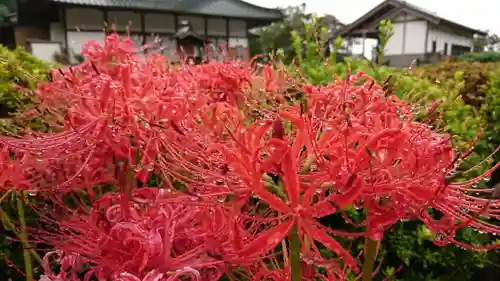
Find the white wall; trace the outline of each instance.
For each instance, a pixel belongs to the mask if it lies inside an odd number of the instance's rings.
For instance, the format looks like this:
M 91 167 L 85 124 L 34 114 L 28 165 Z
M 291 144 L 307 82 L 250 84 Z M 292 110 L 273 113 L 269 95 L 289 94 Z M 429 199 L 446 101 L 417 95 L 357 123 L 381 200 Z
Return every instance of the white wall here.
M 65 36 L 65 32 L 61 23 L 57 22 L 52 22 L 54 23 L 50 23 L 50 41 L 58 42 L 64 47 L 65 43 L 64 36 Z
M 67 31 L 67 37 L 69 48 L 70 53 L 73 60 L 75 55 L 81 54 L 82 50 L 86 43 L 93 40 L 97 42 L 98 44 L 102 45 L 104 44 L 105 36 L 104 32 L 85 32 L 83 31 L 79 32 L 71 31 Z
M 248 42 L 247 38 L 230 38 L 229 43 L 229 47 L 232 48 L 240 46 L 244 48 L 247 48 L 248 46 Z
M 412 21 L 406 23 L 406 38 L 405 45 L 404 54 L 421 54 L 425 53 L 425 41 L 427 30 L 427 22 L 423 21 Z
M 386 56 L 387 55 L 420 54 L 423 54 L 425 51 L 425 42 L 427 27 L 427 23 L 424 21 L 411 21 L 407 22 L 394 22 L 394 33 L 387 44 L 385 51 Z
M 53 63 L 55 62 L 54 57 L 55 53 L 60 53 L 61 49 L 61 47 L 60 43 L 56 42 L 34 42 L 30 43 L 31 53 L 36 57 L 42 60 Z
M 393 24 L 394 28 L 394 33 L 387 43 L 385 50 L 385 55 L 398 55 L 402 54 L 402 49 L 404 37 L 403 38 L 404 33 L 403 29 L 404 31 L 403 23 L 395 23 Z
M 448 43 L 447 55 L 451 55 L 451 48 L 453 44 L 472 47 L 473 43 L 473 39 L 458 35 L 448 32 L 440 30 L 436 28 L 430 28 L 429 33 L 427 48 L 427 52 L 432 52 L 432 47 L 433 41 L 436 41 L 436 52 L 440 52 L 444 54 L 444 49 L 445 43 Z

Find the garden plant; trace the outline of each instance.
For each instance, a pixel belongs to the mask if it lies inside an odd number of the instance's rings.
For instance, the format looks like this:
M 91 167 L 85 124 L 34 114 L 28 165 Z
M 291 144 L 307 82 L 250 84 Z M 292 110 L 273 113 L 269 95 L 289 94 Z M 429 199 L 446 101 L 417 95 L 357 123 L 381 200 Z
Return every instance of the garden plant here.
M 46 82 L 39 81 L 36 92 L 37 114 L 30 108 L 23 118 L 33 117 L 51 125 L 51 129 L 37 132 L 26 128 L 0 138 L 1 163 L 0 184 L 3 199 L 11 198 L 17 202 L 18 220 L 11 225 L 23 245 L 26 278 L 44 281 L 97 281 L 254 280 L 372 280 L 382 267 L 383 261 L 377 260 L 382 240 L 401 221 L 417 220 L 423 224 L 422 232 L 438 246 L 456 245 L 469 250 L 487 250 L 499 247 L 497 241 L 462 241 L 461 236 L 466 228 L 494 235 L 500 233 L 496 220 L 499 216 L 500 201 L 494 189 L 475 186 L 491 176 L 497 165 L 483 170 L 480 175 L 465 178 L 455 176 L 474 149 L 478 135 L 458 149 L 451 134 L 435 128 L 437 105 L 424 103 L 425 110 L 417 110 L 383 83 L 361 71 L 349 72 L 317 84 L 290 73 L 288 69 L 271 62 L 260 72 L 255 72 L 252 64 L 229 60 L 221 62 L 208 60 L 200 65 L 170 66 L 160 54 L 138 55 L 132 41 L 114 34 L 108 36 L 103 47 L 90 41 L 84 49 L 85 60 L 80 65 L 54 70 Z M 39 276 L 33 276 L 32 259 L 46 247 Z M 37 225 L 30 227 L 24 219 L 26 207 L 37 214 Z M 397 272 L 385 270 L 388 280 Z M 489 159 L 488 154 L 478 164 Z
M 489 157 L 498 145 L 496 125 L 497 108 L 498 84 L 495 82 L 500 72 L 500 64 L 460 63 L 445 63 L 417 68 L 411 65 L 406 69 L 397 69 L 378 65 L 362 60 L 335 61 L 335 54 L 331 54 L 328 60 L 322 60 L 322 50 L 313 47 L 309 52 L 303 52 L 302 46 L 322 46 L 326 44 L 319 35 L 322 27 L 313 20 L 306 29 L 313 32 L 302 37 L 295 33 L 291 35 L 295 42 L 308 41 L 308 44 L 295 44 L 297 54 L 302 54 L 301 64 L 293 64 L 289 67 L 292 72 L 308 82 L 318 85 L 331 82 L 338 77 L 345 77 L 346 70 L 367 72 L 389 91 L 413 105 L 414 119 L 428 122 L 435 130 L 447 132 L 451 135 L 454 148 L 464 153 L 473 141 L 475 148 L 457 170 L 454 176 L 455 180 L 466 180 L 476 176 L 491 168 L 492 164 L 498 162 L 498 158 L 493 159 Z M 470 280 L 477 278 L 492 278 L 486 280 L 496 280 L 497 264 L 499 260 L 497 251 L 488 252 L 466 251 L 456 247 L 445 247 L 437 248 L 430 243 L 432 236 L 424 225 L 416 221 L 400 222 L 389 230 L 381 246 L 381 255 L 388 266 L 383 270 L 390 276 L 401 263 L 406 266 L 396 274 L 398 280 Z M 458 239 L 472 243 L 482 243 L 495 240 L 496 236 L 490 236 L 465 228 L 457 234 Z M 377 50 L 379 60 L 382 61 L 384 46 L 393 31 L 390 22 L 384 22 L 379 29 L 381 41 Z M 493 186 L 500 181 L 494 172 L 492 179 L 479 184 L 482 188 L 486 185 Z M 336 42 L 337 49 L 343 41 L 340 37 Z

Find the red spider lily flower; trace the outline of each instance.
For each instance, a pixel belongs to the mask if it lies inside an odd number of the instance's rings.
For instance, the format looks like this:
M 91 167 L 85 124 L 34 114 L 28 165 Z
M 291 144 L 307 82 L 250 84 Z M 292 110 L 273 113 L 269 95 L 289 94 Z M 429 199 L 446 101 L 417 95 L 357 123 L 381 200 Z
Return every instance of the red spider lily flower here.
M 170 150 L 179 151 L 175 146 L 181 142 L 184 147 L 191 139 L 194 147 L 199 145 L 198 136 L 184 137 L 197 125 L 198 118 L 192 118 L 191 114 L 198 112 L 203 115 L 207 106 L 213 103 L 222 103 L 232 106 L 242 103 L 242 92 L 248 85 L 251 70 L 240 63 L 230 62 L 175 69 L 169 69 L 154 56 L 144 58 L 134 54 L 130 40 L 121 38 L 117 35 L 109 35 L 103 47 L 91 42 L 83 49 L 88 58 L 82 65 L 54 72 L 52 82 L 40 85 L 36 94 L 41 101 L 41 106 L 60 118 L 59 123 L 64 129 L 62 133 L 36 134 L 30 140 L 1 137 L 0 144 L 6 154 L 14 153 L 19 169 L 26 171 L 22 179 L 18 177 L 13 185 L 18 189 L 45 190 L 67 190 L 70 182 L 85 178 L 87 186 L 106 182 L 113 183 L 113 171 L 117 161 L 125 161 L 138 172 L 137 179 L 146 182 L 156 163 L 157 149 L 166 149 L 163 153 L 168 154 Z M 63 165 L 67 176 L 60 179 L 39 181 L 40 174 L 54 174 Z M 77 188 L 84 183 L 80 181 L 71 186 Z M 177 151 L 170 158 L 176 158 Z M 5 173 L 5 178 L 12 173 Z
M 277 114 L 292 125 L 293 129 L 286 135 L 280 118 L 269 116 L 273 121 L 257 121 L 249 128 L 240 127 L 229 128 L 232 139 L 219 141 L 213 145 L 246 187 L 251 188 L 254 196 L 267 203 L 272 211 L 279 214 L 280 223 L 265 231 L 241 250 L 240 255 L 262 254 L 272 250 L 284 239 L 295 224 L 299 226 L 302 243 L 315 240 L 341 256 L 345 262 L 355 270 L 356 264 L 353 258 L 330 234 L 353 237 L 363 235 L 377 240 L 381 239 L 385 230 L 399 220 L 420 218 L 433 229 L 443 222 L 430 220 L 425 213 L 427 208 L 434 208 L 444 212 L 449 221 L 464 226 L 476 227 L 480 230 L 499 233 L 500 228 L 479 222 L 476 217 L 456 215 L 457 191 L 454 184 L 448 184 L 445 179 L 454 165 L 455 156 L 448 136 L 435 133 L 425 124 L 411 121 L 411 107 L 395 97 L 386 97 L 383 89 L 369 81 L 361 86 L 354 83 L 365 77 L 361 72 L 347 81 L 315 89 L 309 87 L 309 111 L 296 107 L 282 107 Z M 366 229 L 364 233 L 342 233 L 322 227 L 315 219 L 336 213 L 351 205 L 366 208 L 368 217 L 363 224 Z M 278 176 L 281 185 L 270 184 L 275 190 L 269 191 L 269 185 L 261 180 L 268 175 Z M 488 200 L 490 209 L 488 217 L 498 217 L 495 211 L 499 203 Z M 487 200 L 468 196 L 469 200 L 479 203 Z M 445 223 L 448 231 L 454 232 L 457 228 Z M 318 255 L 315 249 L 303 249 L 303 251 Z M 301 176 L 299 171 L 304 169 L 310 171 Z
M 225 271 L 224 250 L 230 244 L 227 240 L 228 215 L 222 207 L 168 202 L 178 196 L 158 189 L 144 188 L 135 191 L 131 201 L 126 200 L 119 194 L 108 193 L 93 204 L 88 214 L 70 212 L 68 217 L 57 222 L 58 229 L 37 232 L 37 236 L 43 241 L 57 248 L 58 253 L 48 253 L 45 257 L 45 274 L 49 277 L 65 281 L 74 279 L 77 272 L 89 277 L 95 276 L 99 280 L 152 280 L 181 280 L 181 276 L 193 275 L 191 280 L 218 280 Z M 60 272 L 52 272 L 50 264 L 57 261 L 61 266 Z
M 500 233 L 500 227 L 489 222 L 499 218 L 500 200 L 470 195 L 474 184 L 492 172 L 462 183 L 450 183 L 447 177 L 468 153 L 457 155 L 452 148 L 449 136 L 435 132 L 426 124 L 413 121 L 411 106 L 391 95 L 362 72 L 324 86 L 302 85 L 267 66 L 261 76 L 240 62 L 210 62 L 201 66 L 187 65 L 172 68 L 157 56 L 138 56 L 130 40 L 111 34 L 103 47 L 91 42 L 85 49 L 86 61 L 81 65 L 55 72 L 51 83 L 40 85 L 37 93 L 44 108 L 58 118 L 58 132 L 31 134 L 18 138 L 0 137 L 0 183 L 6 188 L 17 190 L 55 191 L 63 194 L 67 191 L 82 189 L 89 191 L 91 205 L 66 210 L 62 215 L 47 214 L 43 217 L 51 228 L 36 233 L 37 239 L 53 246 L 56 251 L 45 256 L 45 279 L 63 281 L 91 280 L 136 281 L 218 280 L 223 274 L 233 280 L 291 280 L 290 258 L 300 252 L 303 280 L 346 280 L 347 271 L 358 271 L 358 262 L 336 238 L 368 237 L 379 241 L 388 227 L 401 220 L 420 219 L 439 237 L 437 244 L 453 243 L 465 247 L 453 237 L 457 229 L 468 226 L 481 231 Z M 334 214 L 342 214 L 347 223 L 359 228 L 359 232 L 348 232 L 325 226 L 318 220 Z M 367 218 L 354 224 L 345 214 L 345 208 L 363 209 Z M 121 192 L 109 192 L 100 197 L 91 193 L 102 185 L 115 185 Z M 299 237 L 300 249 L 291 249 L 287 238 L 292 232 Z M 287 92 L 289 84 L 305 95 L 298 101 Z M 152 174 L 157 178 L 158 189 L 147 187 Z M 322 253 L 323 248 L 337 256 L 331 259 Z M 57 262 L 61 269 L 55 272 L 49 266 Z M 470 245 L 474 249 L 499 247 Z M 441 212 L 438 220 L 428 211 Z M 477 190 L 487 195 L 493 190 Z

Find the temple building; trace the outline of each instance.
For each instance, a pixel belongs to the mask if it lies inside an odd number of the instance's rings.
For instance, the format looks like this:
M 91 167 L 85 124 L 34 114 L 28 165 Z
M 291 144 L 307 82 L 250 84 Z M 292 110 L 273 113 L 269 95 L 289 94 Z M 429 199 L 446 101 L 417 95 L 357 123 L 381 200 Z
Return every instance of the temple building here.
M 257 27 L 281 20 L 283 16 L 279 10 L 261 7 L 239 0 L 17 0 L 17 11 L 10 18 L 15 45 L 25 45 L 36 56 L 46 60 L 53 60 L 54 53 L 66 50 L 72 59 L 80 55 L 83 45 L 91 39 L 102 43 L 107 32 L 117 32 L 129 36 L 139 45 L 147 44 L 151 42 L 160 42 L 164 45 L 165 55 L 182 49 L 182 53 L 191 52 L 190 56 L 197 57 L 202 50 L 201 45 L 211 43 L 215 46 L 225 46 L 229 56 L 246 60 L 250 58 L 248 43 L 248 30 Z

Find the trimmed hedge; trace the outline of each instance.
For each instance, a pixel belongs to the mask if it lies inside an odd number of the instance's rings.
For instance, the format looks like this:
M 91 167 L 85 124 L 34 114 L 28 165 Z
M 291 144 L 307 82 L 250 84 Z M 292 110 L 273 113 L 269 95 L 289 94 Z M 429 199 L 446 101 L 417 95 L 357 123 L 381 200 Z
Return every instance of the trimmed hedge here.
M 29 105 L 33 103 L 33 99 L 24 92 L 19 90 L 18 86 L 30 89 L 34 89 L 38 81 L 42 81 L 47 79 L 51 66 L 33 56 L 20 47 L 12 51 L 3 46 L 0 46 L 0 104 L 4 105 L 7 111 L 11 112 L 24 109 Z
M 462 62 L 500 62 L 500 52 L 481 52 L 479 53 L 467 53 L 457 57 L 457 61 Z
M 52 69 L 55 65 L 51 65 L 35 57 L 20 47 L 14 50 L 10 50 L 5 47 L 0 45 L 0 130 L 18 133 L 19 128 L 29 128 L 36 131 L 44 131 L 48 129 L 47 125 L 41 120 L 23 120 L 19 118 L 11 118 L 17 113 L 22 112 L 31 107 L 36 106 L 37 102 L 31 93 L 36 87 L 37 83 L 47 80 Z

